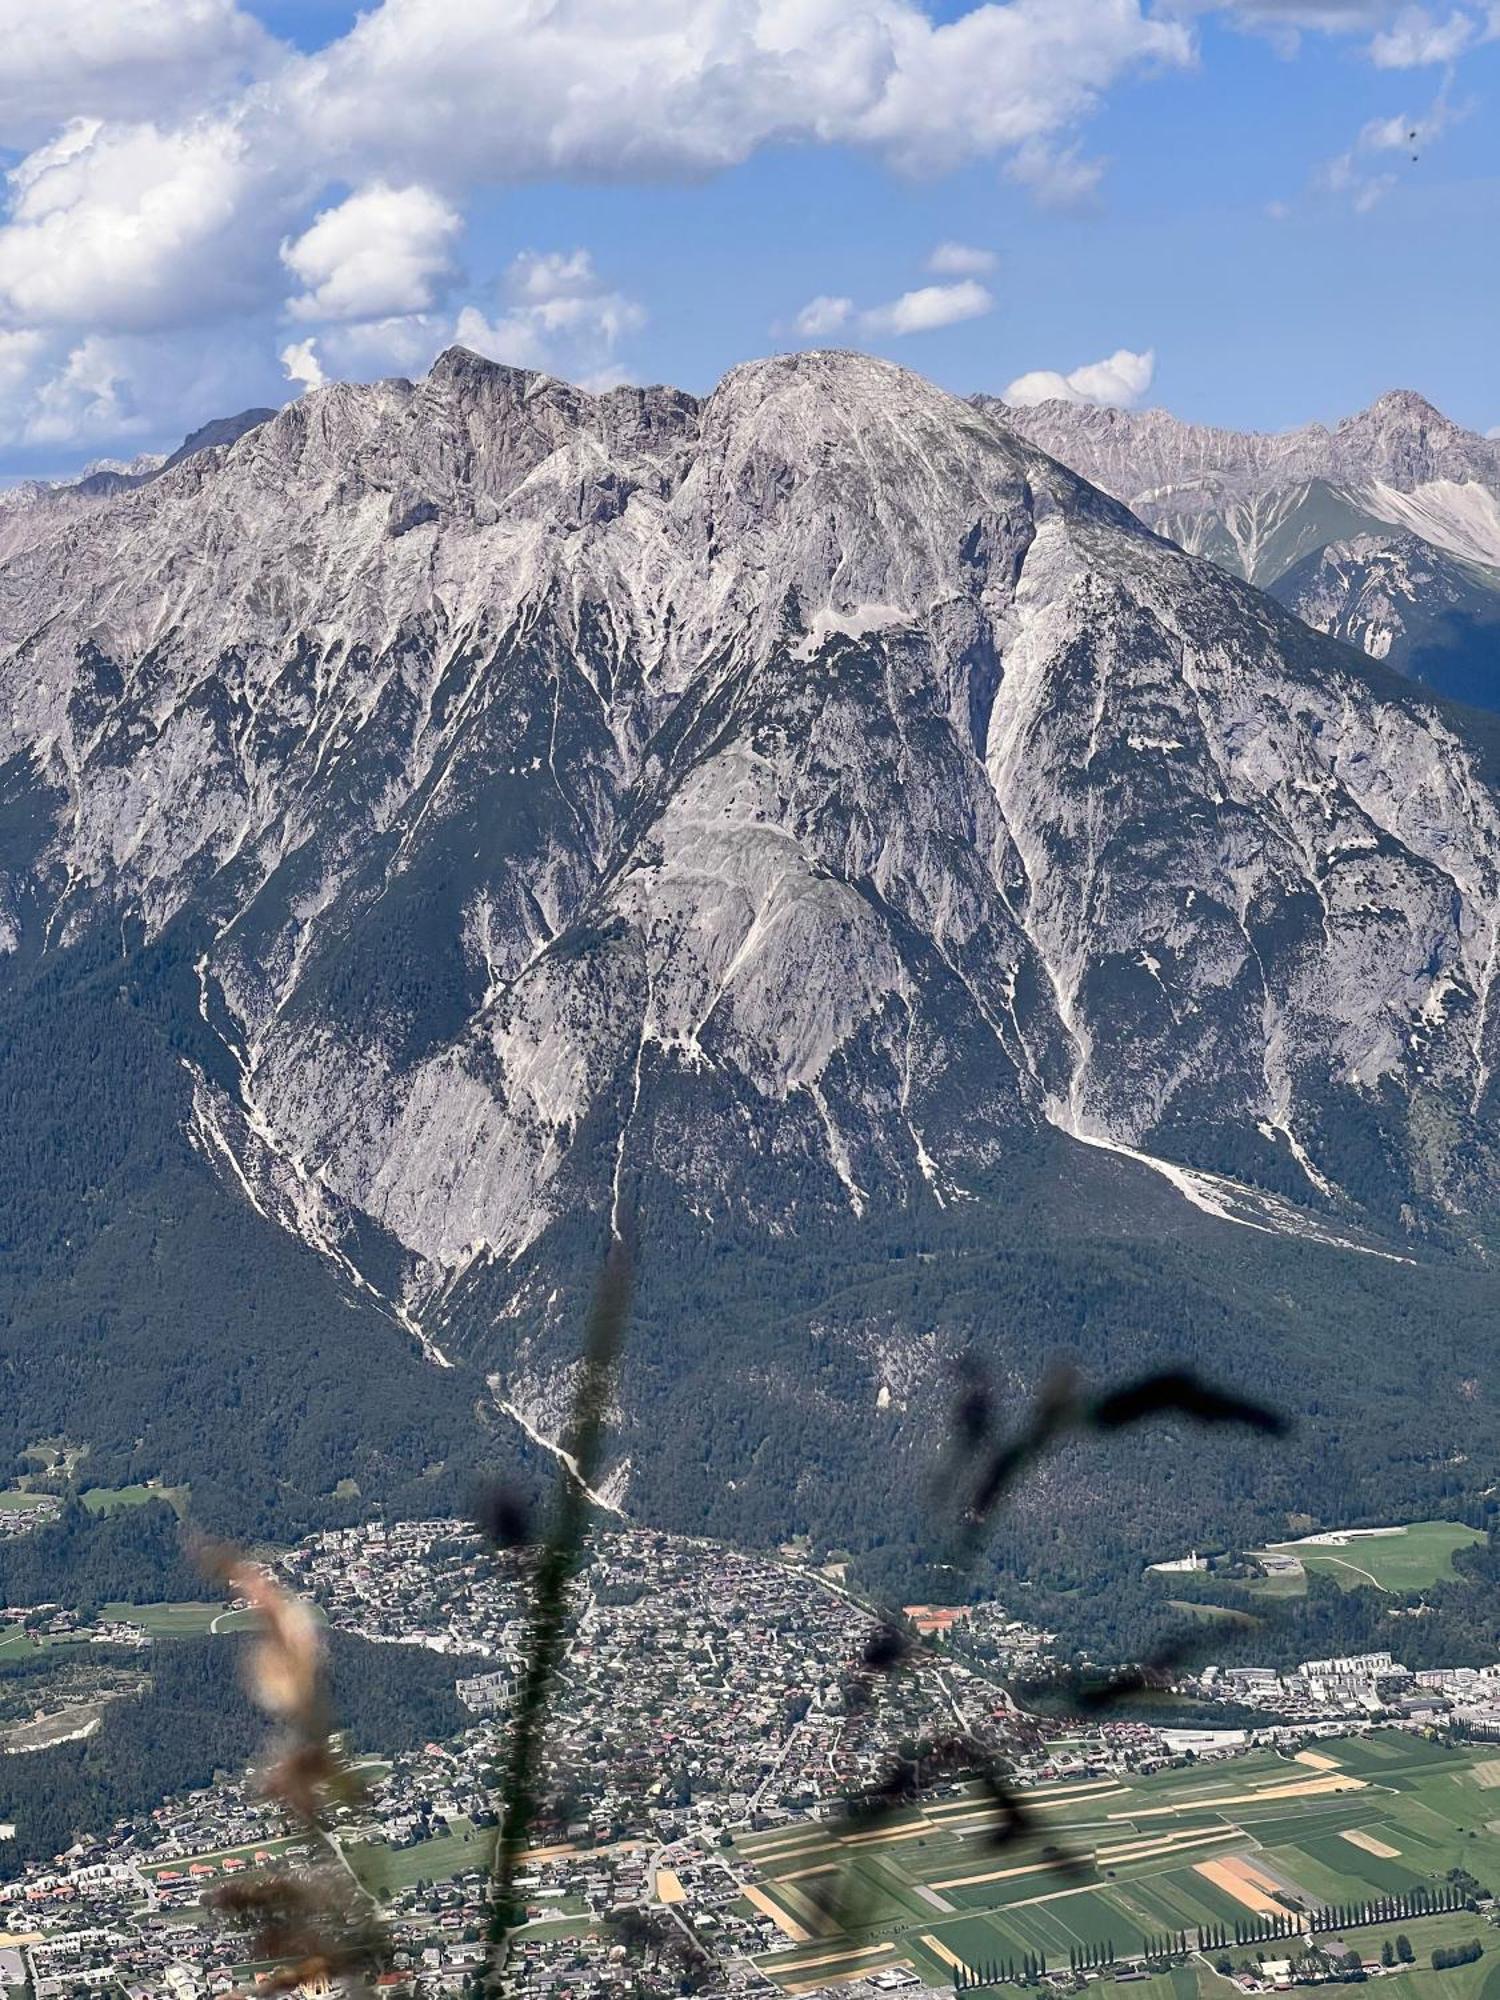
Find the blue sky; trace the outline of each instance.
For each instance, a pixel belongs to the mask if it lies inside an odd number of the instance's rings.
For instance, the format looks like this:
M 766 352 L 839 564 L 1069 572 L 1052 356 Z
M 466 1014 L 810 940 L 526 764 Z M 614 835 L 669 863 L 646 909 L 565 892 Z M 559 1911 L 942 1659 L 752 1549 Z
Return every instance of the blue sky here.
M 0 135 L 10 176 L 0 234 L 0 477 L 64 473 L 94 458 L 162 448 L 208 417 L 342 377 L 419 372 L 450 339 L 589 383 L 659 379 L 704 391 L 734 362 L 782 346 L 839 343 L 885 353 L 953 388 L 1163 405 L 1194 419 L 1262 429 L 1338 418 L 1390 387 L 1414 387 L 1478 430 L 1499 426 L 1500 0 L 1420 6 L 1353 0 L 672 0 L 382 0 L 362 17 L 335 0 L 137 0 L 129 15 L 79 0 L 13 0 L 7 78 L 0 78 Z

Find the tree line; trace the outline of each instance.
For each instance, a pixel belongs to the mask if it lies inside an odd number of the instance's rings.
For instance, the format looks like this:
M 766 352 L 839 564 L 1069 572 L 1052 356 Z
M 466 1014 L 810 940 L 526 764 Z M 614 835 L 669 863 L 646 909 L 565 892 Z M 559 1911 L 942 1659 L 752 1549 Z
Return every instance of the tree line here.
M 26 1534 L 0 1540 L 0 1606 L 55 1604 L 82 1611 L 113 1602 L 133 1603 L 212 1601 L 217 1589 L 186 1552 L 176 1512 L 163 1500 L 95 1514 L 75 1498 L 66 1503 L 58 1519 Z

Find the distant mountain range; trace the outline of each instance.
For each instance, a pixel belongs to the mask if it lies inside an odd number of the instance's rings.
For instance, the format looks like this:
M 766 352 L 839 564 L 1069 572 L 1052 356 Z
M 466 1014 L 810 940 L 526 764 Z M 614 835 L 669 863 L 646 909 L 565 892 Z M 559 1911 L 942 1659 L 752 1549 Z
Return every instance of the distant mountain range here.
M 329 386 L 100 491 L 35 493 L 0 509 L 0 1215 L 0 1397 L 10 1448 L 70 1432 L 114 1475 L 187 1481 L 208 1516 L 274 1533 L 376 1504 L 436 1512 L 493 1454 L 523 1456 L 564 1429 L 583 1301 L 611 1230 L 637 1238 L 641 1277 L 607 1494 L 643 1517 L 755 1538 L 802 1529 L 864 1543 L 908 1541 L 958 1353 L 979 1347 L 1013 1400 L 1061 1348 L 1100 1372 L 1183 1358 L 1318 1414 L 1275 1466 L 1159 1439 L 1153 1480 L 1075 1460 L 1046 1499 L 1050 1545 L 1284 1527 L 1287 1514 L 1415 1504 L 1488 1475 L 1499 1391 L 1474 1359 L 1496 1304 L 1488 1260 L 1500 1211 L 1500 812 L 1489 727 L 1317 631 L 1229 571 L 1226 536 L 1262 578 L 1272 531 L 1259 460 L 1171 519 L 1224 562 L 1185 552 L 1019 432 L 1037 432 L 1150 509 L 1124 463 L 1131 437 L 1153 440 L 1150 486 L 1206 495 L 1203 454 L 1171 420 L 974 406 L 867 356 L 804 353 L 736 368 L 709 397 L 623 388 L 598 397 L 452 349 L 423 381 Z M 1479 573 L 1489 449 L 1398 398 L 1322 440 L 1325 472 L 1465 544 L 1463 574 Z M 1333 551 L 1310 539 L 1315 437 L 1278 459 L 1304 498 L 1278 577 Z
M 1465 431 L 1414 392 L 1394 392 L 1331 430 L 1316 424 L 1278 435 L 1242 433 L 1182 422 L 1164 411 L 1126 412 L 1058 402 L 1015 410 L 992 398 L 975 399 L 1018 432 L 1124 502 L 1156 531 L 1265 589 L 1308 622 L 1454 698 L 1489 708 L 1500 706 L 1500 442 Z

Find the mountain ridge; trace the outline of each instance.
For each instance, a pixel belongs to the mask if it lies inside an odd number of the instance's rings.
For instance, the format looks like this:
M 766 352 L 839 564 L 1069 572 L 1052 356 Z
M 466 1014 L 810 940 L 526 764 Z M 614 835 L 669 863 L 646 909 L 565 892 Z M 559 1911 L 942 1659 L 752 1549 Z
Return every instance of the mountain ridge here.
M 0 1001 L 13 1012 L 76 954 L 122 952 L 170 1048 L 191 1170 L 318 1262 L 359 1324 L 420 1344 L 435 1377 L 554 1438 L 562 1427 L 580 1287 L 602 1230 L 644 1207 L 653 1274 L 641 1307 L 666 1357 L 631 1386 L 608 1497 L 666 1505 L 658 1429 L 720 1419 L 691 1507 L 765 1504 L 805 1418 L 787 1404 L 799 1344 L 825 1342 L 827 1435 L 857 1440 L 885 1388 L 909 1453 L 960 1336 L 955 1289 L 978 1232 L 1010 1229 L 1058 1176 L 1143 1217 L 1183 1197 L 1183 1225 L 1315 1260 L 1473 1262 L 1486 1256 L 1496 1185 L 1492 1129 L 1500 821 L 1484 744 L 1460 717 L 1174 545 L 991 417 L 884 362 L 821 352 L 744 364 L 703 400 L 666 389 L 584 392 L 450 350 L 424 381 L 332 386 L 51 528 L 43 513 L 0 560 L 0 674 L 7 691 L 0 895 L 9 948 Z M 839 1273 L 931 1239 L 947 1246 L 921 1319 L 882 1306 L 879 1335 L 843 1323 Z M 729 1319 L 713 1260 L 723 1243 L 780 1286 L 767 1246 L 804 1274 L 758 1327 L 695 1347 L 682 1310 L 695 1285 Z M 774 1417 L 759 1472 L 726 1402 L 735 1368 Z M 832 1510 L 837 1468 L 799 1478 Z
M 1366 407 L 1329 426 L 1316 420 L 1282 431 L 1247 431 L 1183 419 L 1161 405 L 1138 410 L 1053 399 L 1022 407 L 984 393 L 971 399 L 980 407 L 1004 410 L 1007 424 L 1034 443 L 1053 436 L 1077 453 L 1090 451 L 1095 483 L 1129 503 L 1127 487 L 1139 493 L 1171 488 L 1171 473 L 1185 469 L 1218 476 L 1230 483 L 1275 466 L 1294 481 L 1340 473 L 1366 480 L 1395 475 L 1415 482 L 1440 476 L 1446 470 L 1500 472 L 1500 443 L 1456 423 L 1417 390 L 1387 390 Z
M 1123 411 L 1052 401 L 1022 410 L 985 396 L 974 399 L 1014 429 L 1115 494 L 1158 531 L 1268 590 L 1315 628 L 1343 638 L 1442 692 L 1492 709 L 1500 704 L 1494 639 L 1500 627 L 1500 442 L 1463 429 L 1414 391 L 1391 391 L 1333 428 L 1314 423 L 1283 433 L 1247 433 L 1185 422 L 1162 410 Z

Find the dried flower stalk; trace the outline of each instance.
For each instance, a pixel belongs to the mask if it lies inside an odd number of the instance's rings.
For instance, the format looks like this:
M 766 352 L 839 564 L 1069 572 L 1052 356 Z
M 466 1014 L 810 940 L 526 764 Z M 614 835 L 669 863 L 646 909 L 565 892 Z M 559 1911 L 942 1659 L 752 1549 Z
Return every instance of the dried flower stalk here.
M 386 1941 L 368 1899 L 346 1864 L 330 1829 L 331 1812 L 362 1800 L 365 1788 L 335 1742 L 326 1688 L 326 1646 L 312 1607 L 285 1589 L 263 1565 L 232 1548 L 210 1544 L 199 1551 L 205 1569 L 222 1581 L 232 1599 L 244 1599 L 260 1620 L 244 1658 L 246 1686 L 253 1700 L 280 1728 L 256 1781 L 259 1794 L 279 1807 L 289 1823 L 312 1847 L 314 1860 L 295 1871 L 274 1864 L 209 1892 L 204 1901 L 250 1931 L 254 1957 L 278 1962 L 276 1971 L 256 1984 L 258 1993 L 281 1993 L 314 1982 L 354 1993 L 370 1990 L 387 1957 Z

